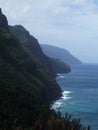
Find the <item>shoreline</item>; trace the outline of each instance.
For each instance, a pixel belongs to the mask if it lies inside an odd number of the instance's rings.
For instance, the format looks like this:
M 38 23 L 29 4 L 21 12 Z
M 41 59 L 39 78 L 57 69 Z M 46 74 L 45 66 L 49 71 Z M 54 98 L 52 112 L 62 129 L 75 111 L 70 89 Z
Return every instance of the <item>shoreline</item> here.
M 50 109 L 54 109 L 56 111 L 60 111 L 62 107 L 63 103 L 63 101 L 65 101 L 71 98 L 72 97 L 67 96 L 71 93 L 71 91 L 67 91 L 65 90 L 63 91 L 62 92 L 62 96 L 57 100 L 50 104 L 51 108 L 50 106 Z

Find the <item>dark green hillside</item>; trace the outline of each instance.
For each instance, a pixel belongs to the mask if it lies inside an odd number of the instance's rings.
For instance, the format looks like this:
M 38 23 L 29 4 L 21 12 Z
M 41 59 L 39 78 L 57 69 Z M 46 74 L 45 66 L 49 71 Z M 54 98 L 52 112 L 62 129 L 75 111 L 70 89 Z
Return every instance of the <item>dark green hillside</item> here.
M 34 57 L 44 65 L 42 66 L 45 66 L 49 72 L 53 74 L 54 75 L 58 74 L 56 73 L 60 73 L 64 72 L 62 73 L 70 72 L 70 67 L 66 64 L 61 62 L 60 64 L 60 60 L 56 60 L 48 57 L 45 55 L 44 54 L 39 44 L 37 39 L 30 35 L 28 31 L 22 26 L 21 25 L 17 25 L 15 26 L 10 26 L 10 31 L 20 42 L 22 47 L 24 47 L 27 52 Z
M 30 56 L 27 52 L 21 45 L 19 41 L 11 34 L 10 34 L 7 23 L 6 17 L 0 11 L 0 19 L 3 15 L 5 19 L 5 22 L 1 18 L 0 20 L 0 120 L 4 118 L 4 117 L 12 119 L 13 118 L 17 117 L 23 122 L 30 123 L 34 120 L 36 120 L 40 104 L 47 104 L 49 105 L 53 100 L 58 99 L 61 95 L 61 90 L 54 79 L 50 76 L 48 74 L 45 68 L 41 65 L 40 61 L 37 60 Z
M 53 73 L 55 74 L 55 72 L 60 73 L 69 73 L 71 70 L 70 66 L 66 64 L 60 60 L 59 59 L 49 58 L 49 62 L 50 61 Z M 66 67 L 66 71 L 64 71 L 65 69 Z

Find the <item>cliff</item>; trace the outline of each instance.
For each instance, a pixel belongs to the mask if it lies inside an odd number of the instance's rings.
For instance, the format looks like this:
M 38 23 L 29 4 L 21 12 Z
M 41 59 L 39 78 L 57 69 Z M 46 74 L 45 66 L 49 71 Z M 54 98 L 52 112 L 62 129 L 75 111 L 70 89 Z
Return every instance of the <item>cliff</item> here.
M 23 26 L 19 25 L 14 25 L 16 26 L 10 26 L 10 31 L 20 42 L 22 47 L 32 56 L 33 56 L 34 59 L 34 56 L 36 60 L 37 59 L 48 71 L 49 72 L 54 76 L 58 73 L 67 73 L 71 71 L 70 66 L 64 63 L 59 60 L 52 58 L 49 57 L 44 54 L 39 44 L 38 40 L 29 33 Z
M 10 33 L 9 30 L 8 23 L 6 18 L 2 13 L 0 9 L 0 120 L 4 118 L 8 118 L 13 119 L 17 118 L 25 124 L 26 123 L 30 124 L 32 121 L 36 120 L 38 113 L 39 108 L 41 104 L 46 104 L 48 105 L 53 101 L 57 99 L 61 96 L 61 90 L 60 88 L 53 77 L 49 73 L 47 69 L 38 59 L 29 53 L 15 36 Z M 38 46 L 39 49 L 39 47 L 36 43 L 36 38 L 34 44 L 35 46 L 35 50 Z M 42 52 L 38 52 L 36 53 L 40 56 Z M 33 40 L 31 36 L 29 40 Z
M 48 56 L 54 58 L 62 60 L 61 61 L 70 65 L 81 64 L 83 63 L 78 59 L 75 57 L 69 52 L 65 49 L 60 48 L 55 46 L 49 45 L 43 45 L 45 44 L 41 45 L 43 52 Z

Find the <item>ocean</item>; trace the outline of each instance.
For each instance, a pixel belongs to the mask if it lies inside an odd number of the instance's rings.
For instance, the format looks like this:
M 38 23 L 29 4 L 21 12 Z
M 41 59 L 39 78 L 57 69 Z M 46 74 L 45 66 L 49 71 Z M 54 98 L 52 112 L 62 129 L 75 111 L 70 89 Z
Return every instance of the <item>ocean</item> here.
M 58 77 L 57 75 L 56 79 L 58 83 L 62 89 L 63 91 L 61 99 L 57 100 L 52 106 L 55 110 L 60 110 L 63 116 L 66 112 L 68 112 L 73 115 L 72 116 L 74 119 L 74 117 L 81 118 L 81 122 L 84 126 L 91 125 L 91 130 L 98 130 L 98 65 L 92 65 L 88 64 L 86 65 L 82 65 L 72 66 L 72 69 L 70 73 L 66 74 L 58 74 Z

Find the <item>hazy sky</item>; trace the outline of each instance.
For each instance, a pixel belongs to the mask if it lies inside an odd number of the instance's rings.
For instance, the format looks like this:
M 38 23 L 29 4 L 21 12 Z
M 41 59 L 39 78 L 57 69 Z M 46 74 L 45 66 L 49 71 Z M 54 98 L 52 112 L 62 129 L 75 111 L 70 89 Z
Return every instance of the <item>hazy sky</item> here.
M 37 38 L 41 44 L 49 44 L 57 46 L 62 47 L 68 50 L 75 56 L 84 62 L 89 62 L 98 63 L 98 0 L 18 0 L 0 0 L 0 5 L 3 11 L 7 17 L 10 25 L 21 24 L 29 30 L 31 34 Z

